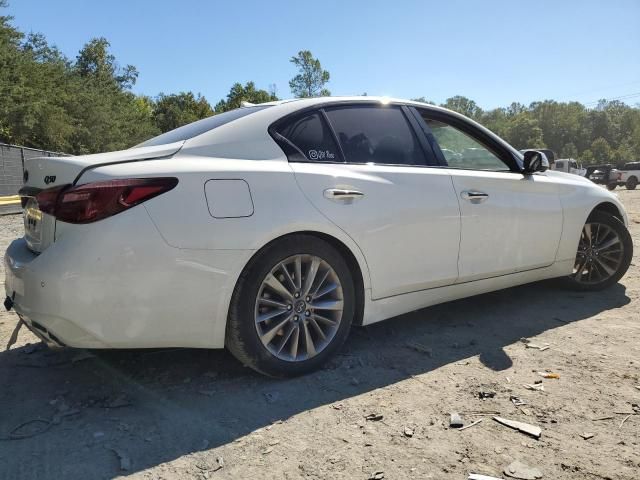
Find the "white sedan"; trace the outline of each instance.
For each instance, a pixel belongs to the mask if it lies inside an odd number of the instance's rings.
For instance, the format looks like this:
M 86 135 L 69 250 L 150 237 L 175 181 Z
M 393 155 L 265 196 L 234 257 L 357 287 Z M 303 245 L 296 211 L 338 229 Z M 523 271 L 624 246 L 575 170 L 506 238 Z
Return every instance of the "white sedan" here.
M 27 160 L 22 197 L 26 235 L 10 244 L 6 254 L 6 308 L 13 308 L 25 324 L 46 343 L 88 348 L 227 347 L 242 363 L 271 376 L 297 375 L 318 367 L 341 347 L 352 325 L 366 325 L 434 304 L 548 278 L 563 277 L 565 283 L 580 289 L 598 290 L 616 283 L 627 271 L 633 252 L 624 208 L 614 195 L 578 176 L 548 170 L 545 155 L 532 151 L 521 154 L 487 129 L 452 111 L 415 102 L 367 97 L 297 99 L 242 107 L 168 132 L 125 151 L 94 155 Z

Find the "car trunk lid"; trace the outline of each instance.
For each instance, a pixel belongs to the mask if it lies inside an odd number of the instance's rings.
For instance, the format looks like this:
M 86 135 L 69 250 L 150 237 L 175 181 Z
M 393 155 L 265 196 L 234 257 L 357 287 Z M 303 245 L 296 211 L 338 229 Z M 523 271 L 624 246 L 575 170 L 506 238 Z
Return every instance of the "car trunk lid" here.
M 19 193 L 22 201 L 25 232 L 25 238 L 30 249 L 36 252 L 41 252 L 49 246 L 55 239 L 55 218 L 42 212 L 38 206 L 36 195 L 43 190 L 81 182 L 81 177 L 86 171 L 106 165 L 157 159 L 170 157 L 177 153 L 185 142 L 181 141 L 170 144 L 147 147 L 141 147 L 106 153 L 79 156 L 57 157 L 40 157 L 29 159 L 25 161 L 24 185 Z

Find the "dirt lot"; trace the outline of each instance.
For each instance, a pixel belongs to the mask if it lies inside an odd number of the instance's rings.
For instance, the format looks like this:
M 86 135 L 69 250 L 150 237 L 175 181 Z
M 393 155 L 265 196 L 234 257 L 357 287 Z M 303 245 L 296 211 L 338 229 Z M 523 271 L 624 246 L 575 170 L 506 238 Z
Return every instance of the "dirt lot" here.
M 640 415 L 627 416 L 640 401 L 640 267 L 636 259 L 622 283 L 602 293 L 580 294 L 558 290 L 546 283 L 525 286 L 421 310 L 381 324 L 354 330 L 341 355 L 327 368 L 312 375 L 288 381 L 269 380 L 242 367 L 225 351 L 179 350 L 85 352 L 81 350 L 49 351 L 25 330 L 11 350 L 0 352 L 0 479 L 187 478 L 342 478 L 367 479 L 376 472 L 384 472 L 384 478 L 465 479 L 472 472 L 504 478 L 503 470 L 516 459 L 542 471 L 544 479 L 638 479 L 640 475 Z M 628 208 L 636 252 L 640 252 L 640 192 L 620 191 L 620 197 Z M 539 441 L 492 421 L 491 412 L 542 427 Z M 0 251 L 22 231 L 20 216 L 0 216 Z M 17 320 L 13 313 L 0 313 L 0 344 L 6 344 Z M 481 423 L 462 431 L 449 428 L 449 413 L 460 412 L 466 424 L 482 419 Z M 543 379 L 544 391 L 528 390 L 522 384 L 533 384 L 545 369 L 560 374 L 560 379 Z M 526 347 L 523 337 L 538 345 L 550 344 L 547 350 Z M 527 404 L 517 407 L 509 398 L 517 396 Z M 378 420 L 365 420 L 370 413 L 384 416 Z M 20 423 L 41 419 L 12 432 Z

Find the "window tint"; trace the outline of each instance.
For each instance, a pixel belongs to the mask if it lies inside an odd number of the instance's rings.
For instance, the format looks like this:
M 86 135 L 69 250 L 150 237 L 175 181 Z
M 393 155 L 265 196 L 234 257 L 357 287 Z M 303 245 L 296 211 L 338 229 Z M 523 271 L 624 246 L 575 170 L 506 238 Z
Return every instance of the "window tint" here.
M 291 149 L 285 149 L 291 161 L 302 160 L 324 162 L 342 162 L 339 152 L 331 133 L 321 115 L 317 112 L 294 120 L 283 127 L 278 129 L 277 132 L 298 148 L 300 152 L 292 152 L 293 155 L 289 154 Z M 304 158 L 296 158 L 296 153 L 304 155 Z
M 186 140 L 192 138 L 230 122 L 269 107 L 270 106 L 255 106 L 251 107 L 245 107 L 239 108 L 215 115 L 183 126 L 152 138 L 136 146 L 137 147 L 145 147 L 150 146 L 163 145 Z
M 495 171 L 506 171 L 510 170 L 506 164 L 495 154 L 474 138 L 452 126 L 442 122 L 427 118 L 423 118 L 431 130 L 445 158 L 449 167 L 454 168 Z
M 352 163 L 365 163 L 419 165 L 426 165 L 424 154 L 401 109 L 394 107 L 350 107 L 329 108 L 326 113 L 339 140 L 347 162 Z

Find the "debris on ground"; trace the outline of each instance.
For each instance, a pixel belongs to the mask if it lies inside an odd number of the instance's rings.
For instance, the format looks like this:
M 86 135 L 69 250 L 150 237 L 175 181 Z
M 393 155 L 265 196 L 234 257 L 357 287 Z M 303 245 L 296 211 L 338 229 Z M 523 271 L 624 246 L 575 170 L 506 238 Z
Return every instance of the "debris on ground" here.
M 550 348 L 550 344 L 547 343 L 543 344 L 539 344 L 531 342 L 529 339 L 525 338 L 521 338 L 522 339 L 520 341 L 524 344 L 527 349 L 536 349 L 540 351 L 544 351 Z
M 525 423 L 514 420 L 507 419 L 502 417 L 496 416 L 492 418 L 497 422 L 501 424 L 529 435 L 537 439 L 539 439 L 541 435 L 542 431 L 540 427 Z
M 382 471 L 374 471 L 368 478 L 368 480 L 380 480 L 384 479 L 384 472 Z
M 527 402 L 516 396 L 510 396 L 510 399 L 512 403 L 516 406 L 522 406 L 527 404 Z
M 413 437 L 414 433 L 414 429 L 410 427 L 405 427 L 403 432 L 406 437 Z
M 465 426 L 459 428 L 460 431 L 470 428 L 482 422 L 483 420 L 484 419 L 479 419 Z
M 622 428 L 624 424 L 632 415 L 633 414 L 630 414 L 625 417 L 624 418 L 621 422 L 619 426 L 619 428 Z
M 504 480 L 501 478 L 479 474 L 470 473 L 467 480 Z
M 368 421 L 381 421 L 384 417 L 382 414 L 374 413 L 370 413 L 363 418 Z
M 592 433 L 589 433 L 585 432 L 578 435 L 581 437 L 585 440 L 587 440 L 592 438 L 596 435 Z
M 541 383 L 536 383 L 534 384 L 523 384 L 523 388 L 524 387 L 529 390 L 536 391 L 544 391 L 544 385 Z
M 453 428 L 460 428 L 464 426 L 464 423 L 460 415 L 456 412 L 452 412 L 450 415 L 450 427 Z
M 560 375 L 558 373 L 548 372 L 539 371 L 538 374 L 544 378 L 547 379 L 559 379 L 560 377 Z
M 531 467 L 519 461 L 515 461 L 505 468 L 504 473 L 507 476 L 521 480 L 535 480 L 539 479 L 543 477 L 543 473 L 539 469 Z
M 496 396 L 496 392 L 494 391 L 482 391 L 478 392 L 478 397 L 481 399 L 493 398 Z

